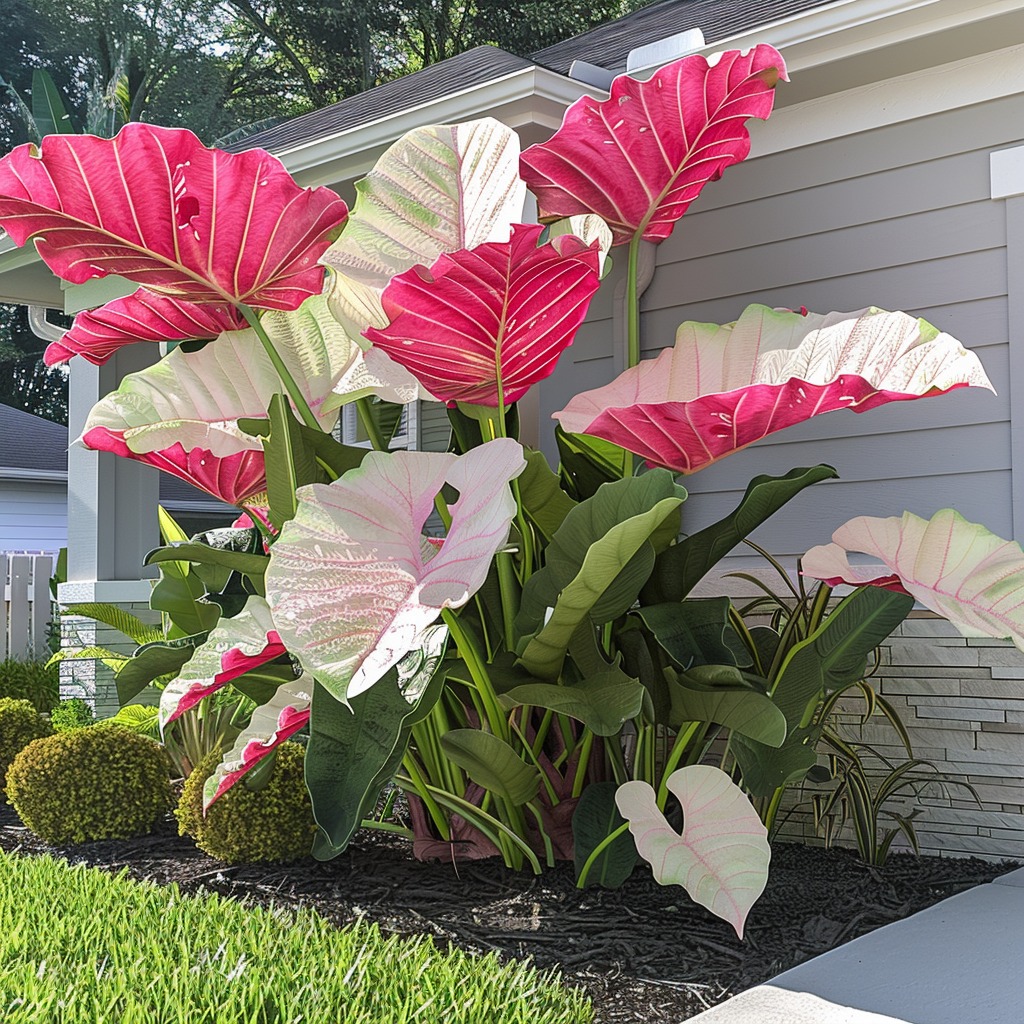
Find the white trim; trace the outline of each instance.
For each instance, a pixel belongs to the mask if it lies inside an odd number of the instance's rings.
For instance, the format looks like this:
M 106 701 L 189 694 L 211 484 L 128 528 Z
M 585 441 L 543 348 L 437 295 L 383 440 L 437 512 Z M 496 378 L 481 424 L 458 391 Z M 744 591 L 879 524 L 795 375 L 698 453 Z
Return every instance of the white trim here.
M 154 581 L 140 580 L 103 580 L 99 581 L 74 581 L 58 584 L 58 601 L 61 605 L 87 603 L 107 603 L 120 604 L 139 603 L 148 604 L 152 593 Z
M 990 186 L 992 199 L 1005 199 L 1013 196 L 1024 195 L 1024 145 L 997 151 L 990 153 Z

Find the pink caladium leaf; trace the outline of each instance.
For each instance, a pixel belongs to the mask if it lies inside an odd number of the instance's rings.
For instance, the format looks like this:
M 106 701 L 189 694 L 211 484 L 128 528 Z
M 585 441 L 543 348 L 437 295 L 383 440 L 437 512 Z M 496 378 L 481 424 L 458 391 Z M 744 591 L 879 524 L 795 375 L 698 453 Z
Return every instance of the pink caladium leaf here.
M 229 790 L 278 746 L 292 737 L 309 723 L 313 681 L 309 676 L 303 675 L 291 683 L 280 685 L 270 701 L 256 708 L 247 726 L 204 785 L 204 811 Z
M 331 189 L 301 189 L 276 158 L 259 149 L 233 154 L 208 148 L 190 131 L 130 122 L 111 140 L 85 135 L 51 135 L 37 145 L 22 145 L 0 160 L 0 223 L 19 246 L 34 238 L 39 255 L 58 276 L 75 284 L 114 273 L 143 285 L 152 291 L 199 303 L 244 303 L 257 308 L 293 310 L 323 287 L 323 269 L 316 263 L 347 217 L 347 206 Z
M 833 533 L 833 543 L 812 548 L 802 557 L 802 574 L 823 580 L 829 584 L 871 585 L 903 590 L 929 609 L 947 618 L 966 637 L 988 636 L 1009 639 L 1024 651 L 1024 553 L 1019 543 L 998 537 L 983 526 L 968 521 L 953 509 L 943 509 L 927 520 L 905 511 L 901 517 L 880 518 L 861 516 L 850 520 Z M 848 553 L 859 552 L 879 560 L 883 564 L 851 565 Z
M 266 490 L 262 441 L 238 428 L 237 419 L 265 417 L 271 398 L 282 389 L 278 372 L 251 329 L 228 332 L 196 353 L 177 349 L 155 365 L 125 377 L 117 390 L 96 404 L 86 422 L 81 441 L 89 448 L 115 452 L 167 471 L 234 505 L 243 502 Z M 340 405 L 369 393 L 398 404 L 416 399 L 417 385 L 405 371 L 382 360 L 369 365 L 358 345 L 350 339 L 330 313 L 324 296 L 313 296 L 296 311 L 268 311 L 261 322 L 324 430 L 330 430 L 337 421 Z
M 688 322 L 679 327 L 675 347 L 626 371 L 607 386 L 575 396 L 564 410 L 553 414 L 565 431 L 595 435 L 644 457 L 650 463 L 685 473 L 694 472 L 773 433 L 827 412 L 845 408 L 859 413 L 889 402 L 919 399 L 970 385 L 994 390 L 977 357 L 948 335 L 924 321 L 905 314 L 871 308 L 854 313 L 802 314 L 751 304 L 737 322 L 721 326 Z
M 491 406 L 516 402 L 534 383 L 550 375 L 562 351 L 572 342 L 599 284 L 599 251 L 569 234 L 538 247 L 541 225 L 513 225 L 512 239 L 440 256 L 429 272 L 420 266 L 394 278 L 383 293 L 384 310 L 390 321 L 386 329 L 369 328 L 364 335 L 412 373 L 434 397 L 449 403 L 462 402 Z
M 60 340 L 50 343 L 45 352 L 45 363 L 49 365 L 65 362 L 77 355 L 96 365 L 102 365 L 120 348 L 140 341 L 165 342 L 215 338 L 223 332 L 246 328 L 246 321 L 238 308 L 227 303 L 194 303 L 150 292 L 143 288 L 126 297 L 114 300 L 95 310 L 87 310 L 78 314 L 71 329 Z
M 680 884 L 693 900 L 732 925 L 741 940 L 748 913 L 765 888 L 771 852 L 766 829 L 746 795 L 724 772 L 714 766 L 694 765 L 675 770 L 667 781 L 667 788 L 676 796 L 683 810 L 683 830 L 681 835 L 670 825 L 657 805 L 654 789 L 643 781 L 631 781 L 619 786 L 615 797 L 618 810 L 627 820 L 638 851 L 651 866 L 655 880 L 661 884 Z
M 272 547 L 265 583 L 274 623 L 289 651 L 337 700 L 345 700 L 370 688 L 402 657 L 421 643 L 421 635 L 439 616 L 443 608 L 460 608 L 482 586 L 495 553 L 506 543 L 515 508 L 509 484 L 526 467 L 521 446 L 510 439 L 496 439 L 459 456 L 425 452 L 369 453 L 361 465 L 330 485 L 308 485 L 298 490 L 298 511 Z M 451 527 L 439 548 L 423 542 L 422 529 L 434 506 L 434 499 L 446 482 L 461 495 L 451 508 Z
M 783 58 L 773 47 L 762 43 L 747 52 L 729 51 L 709 60 L 700 55 L 688 55 L 658 70 L 649 81 L 641 82 L 624 75 L 613 80 L 610 97 L 602 103 L 584 95 L 567 110 L 561 127 L 548 142 L 529 147 L 520 158 L 520 173 L 538 199 L 542 221 L 579 214 L 596 213 L 612 228 L 615 245 L 629 242 L 636 233 L 654 243 L 664 240 L 708 181 L 719 179 L 725 168 L 746 158 L 751 145 L 745 122 L 750 118 L 767 119 L 773 107 L 775 84 L 787 77 Z
M 253 595 L 239 614 L 229 619 L 222 618 L 204 643 L 200 645 L 177 677 L 167 684 L 162 693 L 160 703 L 161 728 L 171 723 L 206 697 L 248 672 L 280 657 L 286 650 L 273 626 L 269 608 L 264 599 Z

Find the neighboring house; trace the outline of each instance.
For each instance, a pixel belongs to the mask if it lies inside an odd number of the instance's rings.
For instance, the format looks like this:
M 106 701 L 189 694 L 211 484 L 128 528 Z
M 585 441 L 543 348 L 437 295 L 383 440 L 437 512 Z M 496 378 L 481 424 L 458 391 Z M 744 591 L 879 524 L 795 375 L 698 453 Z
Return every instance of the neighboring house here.
M 751 475 L 826 461 L 838 467 L 842 480 L 811 488 L 756 536 L 772 553 L 789 562 L 854 514 L 893 515 L 907 508 L 923 516 L 949 505 L 1004 536 L 1024 537 L 1024 23 L 1020 0 L 661 0 L 625 18 L 541 51 L 531 61 L 485 46 L 249 138 L 235 148 L 261 145 L 278 155 L 302 185 L 330 185 L 352 202 L 355 184 L 387 146 L 410 128 L 492 115 L 518 130 L 525 145 L 548 138 L 568 104 L 586 92 L 599 96 L 614 72 L 647 73 L 688 49 L 706 53 L 769 42 L 783 51 L 793 82 L 779 85 L 775 112 L 767 124 L 751 122 L 752 156 L 706 189 L 671 237 L 651 254 L 656 271 L 643 299 L 642 345 L 648 355 L 669 344 L 683 319 L 728 322 L 751 301 L 824 312 L 876 305 L 921 314 L 978 352 L 1000 394 L 969 391 L 856 415 L 836 412 L 775 436 L 687 480 L 686 530 L 697 529 L 733 508 Z M 964 641 L 933 618 L 912 618 L 885 651 L 879 686 L 910 722 L 918 754 L 976 785 L 982 809 L 957 792 L 931 803 L 919 825 L 926 849 L 1024 857 L 1024 656 L 996 642 Z M 523 402 L 524 438 L 551 449 L 551 414 L 579 390 L 608 382 L 624 363 L 624 333 L 614 287 L 605 291 L 553 376 Z M 101 287 L 62 290 L 30 253 L 5 251 L 0 242 L 0 297 L 72 309 L 103 298 Z M 116 552 L 102 533 L 105 516 L 94 508 L 94 546 L 81 561 L 78 580 L 121 580 L 145 538 L 125 538 Z M 89 404 L 144 357 L 127 350 L 106 368 L 72 367 L 72 421 L 80 424 Z M 418 444 L 437 447 L 447 436 L 442 408 L 426 404 L 415 419 Z M 121 469 L 120 489 L 93 488 L 93 499 L 117 516 L 141 479 Z M 885 734 L 868 732 L 889 753 Z
M 0 452 L 0 552 L 57 553 L 67 542 L 68 428 L 49 420 L 0 404 L 0 438 L 4 439 Z M 190 534 L 221 525 L 228 525 L 237 515 L 237 510 L 213 499 L 182 481 L 163 474 L 160 480 L 160 502 Z M 139 513 L 153 514 L 147 509 Z

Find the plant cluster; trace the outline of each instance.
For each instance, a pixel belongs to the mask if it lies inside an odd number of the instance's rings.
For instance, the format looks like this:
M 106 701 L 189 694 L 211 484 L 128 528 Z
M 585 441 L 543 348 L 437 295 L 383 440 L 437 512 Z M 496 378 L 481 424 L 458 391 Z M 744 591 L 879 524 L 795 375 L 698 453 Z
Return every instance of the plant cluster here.
M 53 731 L 52 727 L 37 711 L 34 705 L 28 700 L 0 696 L 0 792 L 6 791 L 8 770 L 17 755 L 30 743 L 37 739 L 51 735 Z
M 24 699 L 30 701 L 39 713 L 48 713 L 59 702 L 59 676 L 57 670 L 46 662 L 33 660 L 25 661 L 8 658 L 0 663 L 0 698 Z
M 50 721 L 55 732 L 64 732 L 92 725 L 95 719 L 92 707 L 88 702 L 81 698 L 72 698 L 59 701 L 50 714 Z
M 265 779 L 235 787 L 204 813 L 203 794 L 205 783 L 220 762 L 221 751 L 212 751 L 196 767 L 186 781 L 175 812 L 179 825 L 179 834 L 191 836 L 200 849 L 219 860 L 229 863 L 272 862 L 292 861 L 309 855 L 316 826 L 303 775 L 305 749 L 299 743 L 287 743 L 279 747 Z
M 500 856 L 513 868 L 574 857 L 580 881 L 620 882 L 639 856 L 741 932 L 767 877 L 767 831 L 785 790 L 815 767 L 821 701 L 862 678 L 871 654 L 919 600 L 970 632 L 1010 637 L 1024 647 L 1024 551 L 946 509 L 931 518 L 853 519 L 801 559 L 803 576 L 823 581 L 775 625 L 749 626 L 728 597 L 693 598 L 693 588 L 752 532 L 804 490 L 838 475 L 826 465 L 755 477 L 732 513 L 695 534 L 681 535 L 687 492 L 678 479 L 814 415 L 937 396 L 960 387 L 992 388 L 977 358 L 954 339 L 914 316 L 872 308 L 823 314 L 748 306 L 732 324 L 681 324 L 674 346 L 642 362 L 638 289 L 641 250 L 664 240 L 704 187 L 749 153 L 748 118 L 768 118 L 785 67 L 781 54 L 763 43 L 744 53 L 683 57 L 642 82 L 620 76 L 606 101 L 581 98 L 551 140 L 520 153 L 516 134 L 493 119 L 413 130 L 392 146 L 360 186 L 352 211 L 329 189 L 301 190 L 269 153 L 207 150 L 189 132 L 129 124 L 112 140 L 56 135 L 0 159 L 0 222 L 19 245 L 31 239 L 54 273 L 74 282 L 114 272 L 141 285 L 136 292 L 78 316 L 71 330 L 46 351 L 50 363 L 78 356 L 100 365 L 124 344 L 187 341 L 99 402 L 84 425 L 83 444 L 159 467 L 246 511 L 234 530 L 171 540 L 147 558 L 162 571 L 150 600 L 167 625 L 116 670 L 123 700 L 162 676 L 165 729 L 230 682 L 256 705 L 203 790 L 208 810 L 298 734 L 309 736 L 304 769 L 316 823 L 315 856 L 341 853 L 391 779 L 408 794 L 414 847 L 419 856 Z M 557 414 L 558 468 L 518 441 L 518 400 L 551 372 L 587 315 L 613 247 L 625 247 L 626 371 L 609 385 L 576 396 Z M 449 453 L 388 451 L 401 406 L 427 396 L 447 405 L 453 434 Z M 375 451 L 341 445 L 331 434 L 343 405 L 353 402 Z M 528 189 L 537 200 L 541 223 L 520 223 Z M 848 552 L 866 552 L 877 564 L 851 566 Z
M 0 851 L 0 963 L 0 1002 L 6 1024 L 46 1021 L 271 1021 L 281 1024 L 331 1020 L 355 1024 L 418 1024 L 427 1016 L 453 1024 L 500 1020 L 504 1024 L 587 1024 L 593 1010 L 580 990 L 563 987 L 558 976 L 517 961 L 502 964 L 495 955 L 476 957 L 457 949 L 439 949 L 431 940 L 382 935 L 375 925 L 361 923 L 339 930 L 310 909 L 292 913 L 242 904 L 216 895 L 186 896 L 175 886 L 162 887 L 45 857 L 21 857 Z M 54 914 L 54 906 L 74 907 L 76 912 Z
M 160 744 L 115 726 L 74 729 L 35 740 L 16 755 L 7 772 L 7 795 L 24 824 L 47 842 L 55 845 L 147 835 L 172 806 L 168 760 Z

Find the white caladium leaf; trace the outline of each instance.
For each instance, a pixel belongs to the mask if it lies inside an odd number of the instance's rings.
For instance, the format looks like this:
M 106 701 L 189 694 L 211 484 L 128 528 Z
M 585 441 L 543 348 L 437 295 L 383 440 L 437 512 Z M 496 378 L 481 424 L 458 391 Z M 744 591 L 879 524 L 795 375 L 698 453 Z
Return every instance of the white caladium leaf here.
M 565 431 L 599 436 L 647 459 L 650 463 L 686 473 L 694 472 L 774 432 L 837 409 L 862 412 L 886 403 L 938 395 L 959 387 L 976 386 L 994 390 L 977 357 L 949 335 L 911 315 L 871 308 L 851 313 L 815 314 L 776 310 L 757 304 L 748 306 L 736 323 L 719 325 L 686 322 L 679 329 L 674 347 L 624 372 L 610 385 L 575 396 L 563 411 L 553 414 Z
M 505 544 L 516 507 L 508 484 L 526 468 L 521 445 L 509 439 L 496 439 L 461 456 L 424 452 L 369 453 L 360 466 L 330 485 L 315 484 L 299 488 L 297 514 L 284 527 L 272 550 L 265 581 L 274 623 L 289 652 L 340 701 L 367 690 L 420 641 L 422 632 L 438 618 L 442 609 L 461 607 L 483 584 L 493 556 Z M 434 499 L 446 482 L 461 494 L 451 509 L 451 526 L 440 547 L 423 543 L 422 530 L 434 507 Z
M 222 618 L 204 643 L 199 646 L 179 675 L 164 687 L 160 702 L 161 729 L 227 683 L 272 660 L 287 652 L 272 622 L 269 606 L 263 598 L 252 596 L 239 614 L 230 619 Z
M 802 574 L 823 580 L 829 584 L 872 585 L 905 591 L 929 609 L 947 618 L 965 636 L 1007 638 L 1024 651 L 1024 553 L 1019 543 L 1002 539 L 979 524 L 971 523 L 953 509 L 943 509 L 927 520 L 905 511 L 901 517 L 880 518 L 861 516 L 850 520 L 833 533 L 833 543 L 812 548 L 802 557 Z M 851 565 L 848 552 L 860 552 L 880 560 L 882 565 Z
M 518 173 L 519 143 L 516 133 L 492 118 L 458 124 L 423 127 L 407 133 L 384 153 L 370 174 L 356 185 L 357 201 L 345 230 L 320 260 L 337 273 L 330 291 L 332 308 L 355 338 L 369 326 L 384 328 L 388 321 L 381 308 L 380 295 L 391 278 L 419 264 L 430 267 L 440 254 L 473 248 L 485 242 L 507 242 L 512 223 L 521 219 L 526 188 Z
M 693 900 L 732 925 L 741 940 L 746 917 L 766 886 L 770 851 L 766 829 L 745 794 L 718 768 L 705 765 L 693 765 L 676 770 L 667 781 L 668 789 L 676 796 L 683 810 L 683 832 L 678 834 L 658 808 L 654 790 L 646 782 L 632 781 L 621 785 L 616 792 L 616 806 L 627 820 L 639 854 L 651 864 L 655 880 L 662 884 L 680 884 Z
M 255 709 L 247 726 L 204 785 L 204 810 L 217 800 L 277 747 L 305 727 L 309 723 L 313 684 L 313 680 L 304 674 L 293 682 L 279 686 L 271 700 Z
M 597 214 L 579 214 L 553 222 L 548 227 L 548 238 L 552 239 L 565 235 L 572 235 L 582 240 L 588 248 L 596 241 L 599 255 L 598 270 L 599 276 L 603 278 L 606 272 L 608 254 L 613 244 L 613 236 L 610 226 Z

